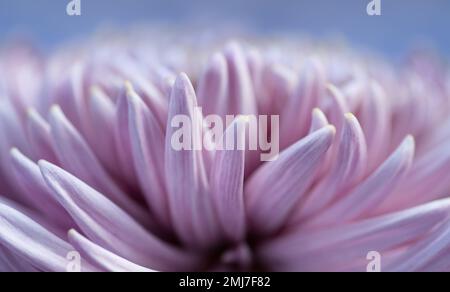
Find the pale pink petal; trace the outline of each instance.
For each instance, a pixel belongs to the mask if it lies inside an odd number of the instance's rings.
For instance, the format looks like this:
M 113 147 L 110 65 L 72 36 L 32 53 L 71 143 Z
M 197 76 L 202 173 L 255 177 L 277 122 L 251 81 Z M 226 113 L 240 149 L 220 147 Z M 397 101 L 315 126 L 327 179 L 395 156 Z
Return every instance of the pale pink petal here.
M 304 229 L 301 225 L 287 233 L 262 245 L 257 253 L 265 260 L 263 262 L 277 270 L 313 271 L 338 269 L 360 258 L 365 259 L 367 252 L 374 250 L 383 254 L 387 251 L 418 239 L 438 225 L 450 215 L 450 200 L 446 199 L 426 204 L 407 210 L 345 225 L 336 226 L 324 229 Z
M 0 244 L 4 246 L 38 269 L 44 271 L 66 271 L 66 267 L 68 263 L 65 256 L 74 249 L 69 244 L 47 230 L 34 221 L 10 206 L 0 202 Z
M 83 138 L 66 118 L 59 107 L 53 106 L 50 112 L 49 119 L 51 127 L 52 143 L 59 160 L 64 168 L 72 173 L 95 188 L 108 196 L 116 203 L 129 212 L 133 216 L 142 222 L 146 222 L 149 217 L 145 209 L 132 200 L 116 183 L 105 170 Z
M 224 110 L 226 105 L 228 94 L 228 73 L 227 64 L 224 56 L 220 53 L 216 53 L 211 58 L 202 76 L 199 81 L 198 90 L 197 89 L 199 103 L 202 107 L 205 114 L 219 114 L 224 116 L 227 114 Z
M 208 246 L 213 242 L 217 240 L 220 229 L 220 225 L 214 213 L 212 199 L 209 192 L 209 186 L 205 169 L 203 158 L 200 151 L 192 150 L 183 150 L 177 151 L 173 148 L 171 139 L 176 130 L 169 122 L 167 126 L 166 137 L 165 167 L 166 181 L 168 192 L 172 222 L 176 231 L 181 239 L 184 243 L 196 248 Z M 185 115 L 193 120 L 196 103 L 196 98 L 194 90 L 188 78 L 185 74 L 181 74 L 177 79 L 173 87 L 171 97 L 169 108 L 169 121 L 174 117 L 178 115 Z M 201 143 L 202 138 L 200 133 L 201 126 L 195 121 L 193 121 L 191 146 L 193 147 L 197 143 Z
M 219 220 L 228 238 L 233 241 L 239 242 L 244 238 L 246 229 L 245 222 L 245 212 L 243 192 L 244 190 L 244 176 L 245 154 L 245 145 L 238 145 L 239 142 L 245 142 L 246 128 L 247 121 L 243 118 L 238 118 L 230 125 L 224 134 L 223 138 L 223 145 L 226 145 L 226 137 L 234 135 L 234 150 L 217 150 L 213 167 L 212 182 L 212 193 Z
M 348 189 L 358 183 L 365 171 L 367 160 L 367 147 L 364 135 L 356 117 L 351 114 L 347 114 L 346 116 L 337 151 L 337 155 L 332 168 L 325 178 L 323 178 L 313 190 L 301 207 L 301 211 L 299 211 L 300 218 L 293 221 L 297 222 L 303 218 L 308 217 L 324 208 L 333 201 L 339 193 Z
M 224 53 L 228 68 L 228 80 L 229 84 L 228 91 L 228 102 L 226 105 L 226 113 L 235 115 L 244 114 L 257 114 L 257 106 L 249 70 L 245 55 L 242 48 L 238 43 L 233 42 L 228 44 Z
M 170 214 L 166 194 L 164 171 L 164 133 L 155 117 L 132 88 L 129 88 L 128 95 L 129 121 L 129 130 L 132 149 L 133 160 L 141 187 L 145 195 L 148 204 L 156 219 L 167 228 L 170 228 L 171 224 Z
M 26 125 L 27 135 L 28 140 L 33 146 L 31 150 L 35 159 L 44 159 L 49 161 L 53 163 L 57 163 L 57 158 L 52 147 L 51 142 L 50 126 L 41 116 L 37 111 L 33 109 L 29 109 L 27 112 L 27 121 Z
M 315 108 L 312 112 L 312 119 L 310 128 L 309 133 L 310 134 L 328 125 L 329 125 L 328 120 L 325 115 L 319 108 Z
M 170 271 L 191 268 L 198 263 L 193 256 L 185 253 L 167 243 L 162 241 L 147 231 L 129 215 L 108 199 L 75 177 L 61 169 L 45 161 L 40 161 L 39 165 L 44 178 L 57 197 L 60 203 L 73 218 L 84 233 L 94 242 L 125 258 L 138 264 L 159 270 Z
M 31 205 L 49 218 L 55 221 L 59 226 L 67 228 L 73 224 L 73 222 L 63 208 L 59 205 L 51 192 L 48 188 L 42 176 L 38 166 L 32 161 L 25 156 L 18 150 L 14 148 L 11 151 L 12 170 L 16 176 L 17 186 L 22 192 L 23 196 L 28 199 Z
M 79 251 L 82 255 L 82 257 L 87 259 L 103 270 L 110 272 L 153 272 L 153 271 L 144 267 L 135 264 L 113 253 L 94 243 L 79 233 L 75 230 L 70 230 L 68 234 L 69 241 L 77 251 Z
M 315 174 L 321 165 L 324 156 L 333 141 L 335 130 L 334 126 L 326 126 L 303 139 L 281 153 L 278 160 L 264 164 L 256 172 L 249 180 L 246 184 L 245 194 L 248 217 L 253 232 L 265 234 L 269 234 L 276 231 L 283 225 L 298 201 L 303 197 L 315 178 Z M 272 211 L 277 209 L 277 213 Z M 271 217 L 266 215 L 271 213 Z
M 286 147 L 287 146 L 301 138 L 306 132 L 310 126 L 310 113 L 324 94 L 325 90 L 324 84 L 325 82 L 325 78 L 321 62 L 316 58 L 314 58 L 309 60 L 305 63 L 299 78 L 297 86 L 293 94 L 290 98 L 284 111 L 281 115 L 281 128 L 282 146 Z
M 333 205 L 320 213 L 307 223 L 313 226 L 334 224 L 351 221 L 367 215 L 378 206 L 391 194 L 398 183 L 409 169 L 413 160 L 415 144 L 413 136 L 408 136 L 393 154 L 370 176 L 361 183 L 352 191 Z

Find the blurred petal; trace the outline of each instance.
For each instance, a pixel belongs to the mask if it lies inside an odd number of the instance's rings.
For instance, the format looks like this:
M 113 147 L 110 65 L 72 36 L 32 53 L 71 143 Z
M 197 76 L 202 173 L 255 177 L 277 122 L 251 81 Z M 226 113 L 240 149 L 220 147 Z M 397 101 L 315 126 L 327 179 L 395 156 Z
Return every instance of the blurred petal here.
M 33 153 L 36 160 L 40 159 L 44 159 L 49 161 L 53 163 L 57 163 L 57 158 L 55 153 L 52 147 L 51 142 L 50 126 L 40 115 L 37 111 L 33 109 L 29 109 L 28 112 L 26 128 L 27 130 L 27 136 L 30 143 L 33 146 L 31 150 Z
M 68 252 L 74 250 L 69 244 L 48 231 L 34 221 L 10 206 L 0 202 L 0 244 L 3 245 L 40 270 L 45 271 L 65 271 L 67 265 L 66 256 Z
M 227 65 L 224 55 L 217 53 L 212 56 L 202 77 L 199 82 L 198 93 L 199 104 L 203 107 L 204 112 L 207 114 L 217 114 L 224 115 L 228 113 L 222 111 L 225 109 L 228 91 L 228 74 Z

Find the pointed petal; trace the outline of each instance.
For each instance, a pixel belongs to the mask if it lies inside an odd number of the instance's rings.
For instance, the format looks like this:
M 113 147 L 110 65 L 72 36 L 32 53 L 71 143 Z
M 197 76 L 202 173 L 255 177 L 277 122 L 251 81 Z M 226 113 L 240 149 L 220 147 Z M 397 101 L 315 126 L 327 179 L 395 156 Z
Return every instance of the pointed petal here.
M 307 271 L 332 270 L 340 268 L 346 263 L 350 263 L 360 258 L 364 259 L 368 251 L 375 250 L 383 254 L 390 250 L 420 238 L 448 217 L 450 213 L 450 198 L 423 205 L 407 210 L 345 225 L 341 225 L 330 228 L 312 230 L 301 227 L 296 229 L 262 245 L 257 252 L 265 265 L 272 266 L 275 270 L 294 271 Z
M 336 160 L 330 172 L 326 177 L 322 179 L 302 205 L 302 209 L 298 214 L 302 216 L 296 222 L 310 216 L 325 207 L 333 201 L 340 192 L 347 190 L 352 187 L 357 183 L 364 173 L 367 161 L 367 147 L 364 135 L 357 119 L 353 114 L 347 114 L 345 120 L 337 152 Z
M 103 167 L 84 139 L 70 123 L 66 118 L 59 107 L 53 106 L 50 112 L 49 118 L 51 127 L 52 138 L 52 142 L 59 160 L 64 168 L 102 192 L 109 196 L 114 202 L 118 204 L 132 215 L 142 222 L 148 221 L 149 217 L 145 210 L 135 202 L 128 197 L 112 179 Z
M 74 250 L 69 244 L 48 231 L 37 223 L 23 214 L 19 212 L 10 206 L 0 202 L 0 244 L 6 247 L 40 270 L 47 271 L 65 271 L 67 264 L 65 257 L 69 251 Z
M 450 152 L 448 151 L 450 143 L 446 142 L 431 150 L 416 159 L 409 174 L 401 183 L 394 196 L 388 198 L 379 209 L 380 212 L 388 212 L 397 208 L 405 208 L 440 198 L 444 197 L 450 186 L 449 176 L 450 170 Z
M 397 149 L 374 173 L 361 183 L 351 192 L 322 213 L 320 213 L 307 224 L 312 225 L 320 225 L 335 224 L 339 222 L 347 222 L 361 217 L 370 215 L 371 210 L 373 210 L 377 207 L 389 196 L 411 166 L 414 154 L 415 143 L 413 136 L 408 136 Z
M 323 100 L 322 107 L 331 124 L 335 126 L 338 134 L 340 134 L 344 125 L 344 120 L 345 114 L 349 112 L 349 108 L 345 98 L 341 90 L 332 84 L 328 84 L 326 87 L 327 98 Z
M 309 134 L 311 134 L 316 131 L 328 125 L 329 125 L 328 121 L 325 115 L 319 108 L 315 108 L 312 113 L 312 119 L 311 126 L 309 132 Z
M 228 67 L 228 78 L 229 86 L 228 91 L 229 95 L 226 113 L 237 115 L 241 114 L 245 115 L 250 114 L 256 114 L 257 112 L 256 98 L 255 97 L 248 65 L 242 48 L 238 43 L 232 42 L 227 45 L 224 53 Z
M 185 74 L 181 74 L 177 79 L 173 88 L 169 108 L 169 121 L 167 126 L 166 135 L 165 170 L 172 220 L 174 226 L 180 238 L 184 243 L 196 248 L 208 246 L 211 247 L 211 242 L 216 241 L 220 228 L 214 213 L 212 199 L 209 193 L 209 188 L 202 155 L 201 151 L 193 150 L 184 150 L 176 151 L 172 146 L 172 137 L 176 130 L 171 124 L 172 118 L 179 115 L 184 115 L 190 118 L 192 126 L 192 134 L 191 145 L 195 145 L 195 143 L 201 143 L 202 139 L 200 131 L 202 126 L 197 119 L 202 117 L 195 117 L 196 96 L 193 88 L 188 78 Z
M 256 232 L 265 234 L 273 232 L 280 228 L 290 214 L 296 203 L 303 197 L 315 178 L 315 174 L 320 165 L 322 159 L 333 141 L 335 130 L 334 126 L 327 126 L 322 129 L 306 137 L 281 153 L 278 160 L 264 164 L 249 180 L 245 188 L 247 213 L 252 227 Z M 272 216 L 267 216 L 267 214 L 272 214 Z
M 112 159 L 116 156 L 117 151 L 115 147 L 114 134 L 114 129 L 115 107 L 113 103 L 107 95 L 99 88 L 94 86 L 91 90 L 89 98 L 89 111 L 91 124 L 91 128 L 89 140 L 90 144 L 96 155 L 109 172 L 117 176 L 119 175 L 119 166 L 116 159 Z
M 141 265 L 151 267 L 159 270 L 170 271 L 176 269 L 183 270 L 196 264 L 194 258 L 163 242 L 148 232 L 131 217 L 111 201 L 75 177 L 61 169 L 45 161 L 40 161 L 39 166 L 46 182 L 54 192 L 60 202 L 73 218 L 81 229 L 93 242 L 106 248 L 122 257 Z
M 59 226 L 66 228 L 72 225 L 73 222 L 65 211 L 57 202 L 48 188 L 42 176 L 38 166 L 32 161 L 25 156 L 18 150 L 14 148 L 11 151 L 11 155 L 12 169 L 17 179 L 17 185 L 20 190 L 22 190 L 23 196 L 26 197 L 33 207 L 49 218 L 55 220 Z
M 118 98 L 116 106 L 115 121 L 115 135 L 114 135 L 118 158 L 122 171 L 121 170 L 122 175 L 128 183 L 132 186 L 138 186 L 138 181 L 134 166 L 131 162 L 133 161 L 132 149 L 131 145 L 129 129 L 128 105 L 127 101 L 126 92 L 124 92 L 133 87 L 131 84 L 127 82 L 125 88 L 121 93 Z
M 76 231 L 71 229 L 68 234 L 69 241 L 73 245 L 75 249 L 82 253 L 82 257 L 87 259 L 91 262 L 94 263 L 102 269 L 108 272 L 153 272 L 153 271 L 144 267 L 135 264 L 113 253 L 94 243 Z
M 226 115 L 226 112 L 222 112 L 225 108 L 228 92 L 228 75 L 227 64 L 224 56 L 220 53 L 217 53 L 212 56 L 202 77 L 199 82 L 198 89 L 198 95 L 199 103 L 203 108 L 204 112 L 207 114 L 213 114 Z
M 27 125 L 26 123 L 27 136 L 29 143 L 33 146 L 31 150 L 33 153 L 36 160 L 43 159 L 47 160 L 53 163 L 57 163 L 57 158 L 51 144 L 50 126 L 40 115 L 37 111 L 33 109 L 29 109 L 27 112 Z
M 247 121 L 242 117 L 235 120 L 228 128 L 224 134 L 223 138 L 223 145 L 226 145 L 226 136 L 234 135 L 235 147 L 231 150 L 217 150 L 213 168 L 212 183 L 212 189 L 214 201 L 219 220 L 228 238 L 233 241 L 238 242 L 244 238 L 246 229 L 245 222 L 245 211 L 243 194 L 244 186 L 245 145 L 236 145 L 240 142 L 245 142 L 245 138 Z
M 390 137 L 389 125 L 390 117 L 389 107 L 386 100 L 386 94 L 381 86 L 373 81 L 368 85 L 369 91 L 364 99 L 360 117 L 361 124 L 365 134 L 369 152 L 370 153 L 368 170 L 372 170 L 378 166 L 386 156 L 388 151 L 389 143 L 387 143 L 383 137 Z
M 165 187 L 164 166 L 164 134 L 158 122 L 155 117 L 132 88 L 128 90 L 129 126 L 130 140 L 131 142 L 133 159 L 139 181 L 151 210 L 159 222 L 167 228 L 170 228 L 170 215 Z
M 400 272 L 413 272 L 426 271 L 428 265 L 428 269 L 433 266 L 434 262 L 439 262 L 439 256 L 444 252 L 449 250 L 450 242 L 450 220 L 448 219 L 441 226 L 416 243 L 397 259 L 387 267 L 387 271 Z M 447 252 L 447 260 L 450 258 Z
M 309 116 L 314 107 L 323 96 L 325 91 L 325 76 L 321 63 L 318 59 L 314 58 L 309 60 L 305 63 L 301 72 L 297 86 L 289 100 L 284 113 L 281 115 L 282 119 L 281 137 L 284 137 L 281 144 L 285 147 L 300 139 L 305 134 L 310 124 Z
M 10 171 L 10 165 L 9 152 L 12 147 L 20 148 L 23 152 L 28 153 L 28 144 L 23 134 L 22 124 L 21 121 L 9 99 L 0 99 L 0 169 L 0 173 L 2 173 L 2 180 L 6 180 L 7 185 L 9 181 L 14 181 L 14 177 Z

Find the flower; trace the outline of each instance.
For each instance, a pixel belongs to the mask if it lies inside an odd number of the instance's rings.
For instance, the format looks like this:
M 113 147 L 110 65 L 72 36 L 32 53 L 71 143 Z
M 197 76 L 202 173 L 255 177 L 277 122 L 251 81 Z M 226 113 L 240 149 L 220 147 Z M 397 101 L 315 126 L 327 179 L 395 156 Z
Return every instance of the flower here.
M 374 251 L 381 256 L 382 271 L 450 271 L 450 181 L 450 73 L 441 60 L 423 52 L 415 53 L 402 66 L 394 66 L 381 58 L 343 48 L 273 39 L 223 43 L 212 39 L 152 36 L 145 41 L 131 36 L 127 39 L 102 38 L 80 45 L 73 45 L 44 57 L 23 43 L 0 53 L 0 271 L 66 271 L 73 252 L 80 253 L 80 271 L 366 271 L 368 254 Z M 282 150 L 276 161 L 260 162 L 260 152 L 240 149 L 208 151 L 174 150 L 169 142 L 175 130 L 169 121 L 178 114 L 192 116 L 196 104 L 203 106 L 205 114 L 280 115 L 279 136 Z M 246 126 L 248 119 L 236 118 L 223 135 L 239 126 Z M 193 141 L 201 139 L 199 132 L 193 131 Z

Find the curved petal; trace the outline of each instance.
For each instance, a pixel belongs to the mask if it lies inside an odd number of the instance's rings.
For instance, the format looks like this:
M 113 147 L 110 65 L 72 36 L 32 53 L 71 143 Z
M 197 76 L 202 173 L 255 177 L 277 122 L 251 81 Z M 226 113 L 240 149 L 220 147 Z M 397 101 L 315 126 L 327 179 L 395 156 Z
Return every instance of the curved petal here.
M 171 224 L 170 214 L 166 195 L 164 171 L 164 134 L 158 122 L 155 117 L 132 88 L 128 90 L 129 126 L 130 140 L 131 142 L 133 159 L 139 181 L 151 210 L 157 220 L 167 228 L 170 228 Z
M 243 195 L 244 183 L 245 145 L 235 145 L 240 142 L 245 142 L 245 129 L 248 122 L 243 118 L 238 118 L 230 125 L 222 137 L 224 146 L 226 143 L 226 137 L 234 134 L 235 147 L 231 150 L 217 150 L 213 167 L 212 182 L 212 192 L 215 205 L 219 220 L 228 238 L 236 242 L 240 242 L 244 237 L 246 232 L 244 199 Z
M 384 254 L 397 247 L 413 242 L 427 234 L 431 230 L 446 220 L 450 214 L 450 198 L 423 205 L 407 210 L 345 225 L 334 226 L 330 228 L 310 230 L 301 226 L 286 233 L 273 240 L 267 242 L 258 248 L 257 255 L 261 257 L 262 263 L 276 270 L 289 271 L 324 271 L 339 270 L 344 266 L 360 259 L 365 259 L 367 252 L 374 250 Z
M 389 196 L 411 166 L 414 154 L 415 145 L 413 136 L 408 136 L 397 149 L 374 173 L 361 183 L 352 191 L 333 205 L 317 215 L 307 222 L 308 226 L 327 225 L 348 222 L 352 220 L 357 219 L 363 216 L 368 216 Z
M 322 159 L 332 143 L 335 133 L 335 128 L 332 126 L 326 126 L 301 140 L 281 153 L 278 160 L 264 164 L 248 181 L 245 188 L 246 208 L 252 232 L 267 234 L 275 231 L 282 226 L 299 200 L 303 197 L 315 178 L 316 171 L 320 168 Z M 271 217 L 266 215 L 271 213 Z
M 52 144 L 57 154 L 59 160 L 64 168 L 77 176 L 108 196 L 133 216 L 141 222 L 149 222 L 149 217 L 145 209 L 132 200 L 116 183 L 105 170 L 83 138 L 66 118 L 61 110 L 58 106 L 53 106 L 50 112 L 50 121 L 52 137 Z
M 74 248 L 82 253 L 82 257 L 89 259 L 90 262 L 94 263 L 98 266 L 106 271 L 111 272 L 153 272 L 153 271 L 144 267 L 135 264 L 113 253 L 94 243 L 76 231 L 71 229 L 68 234 L 69 241 L 74 247 Z
M 0 202 L 0 244 L 6 247 L 41 271 L 65 271 L 68 263 L 65 257 L 74 248 L 69 244 L 50 232 L 31 219 L 10 206 Z
M 201 151 L 196 150 L 195 145 L 202 142 L 201 129 L 202 125 L 201 114 L 196 111 L 196 96 L 190 81 L 184 73 L 178 76 L 172 91 L 169 109 L 169 120 L 166 132 L 165 170 L 172 221 L 175 229 L 181 240 L 194 248 L 209 247 L 217 240 L 220 233 L 220 225 L 214 213 L 212 199 L 209 192 L 209 183 L 205 171 L 205 167 Z M 172 139 L 177 130 L 171 123 L 175 117 L 186 116 L 191 123 L 191 137 L 183 137 L 183 139 L 190 139 L 191 150 L 186 149 L 176 150 L 172 144 Z
M 318 184 L 313 190 L 301 207 L 301 211 L 297 214 L 301 217 L 293 220 L 296 222 L 310 216 L 330 204 L 341 191 L 345 191 L 354 186 L 362 176 L 364 174 L 367 161 L 367 147 L 364 135 L 357 119 L 353 114 L 347 114 L 345 120 L 338 147 L 336 159 L 330 172 Z
M 182 252 L 157 238 L 148 232 L 131 217 L 111 201 L 75 177 L 54 165 L 40 160 L 39 164 L 42 173 L 48 185 L 54 192 L 60 202 L 82 230 L 93 242 L 107 248 L 121 256 L 138 264 L 166 271 L 180 270 L 191 268 L 197 264 L 195 257 Z
M 17 149 L 12 149 L 11 153 L 12 169 L 17 179 L 17 187 L 21 190 L 24 197 L 26 197 L 33 207 L 49 218 L 55 220 L 59 226 L 67 228 L 73 224 L 73 222 L 65 211 L 57 202 L 48 188 L 42 176 L 38 166 L 32 161 L 25 156 Z

